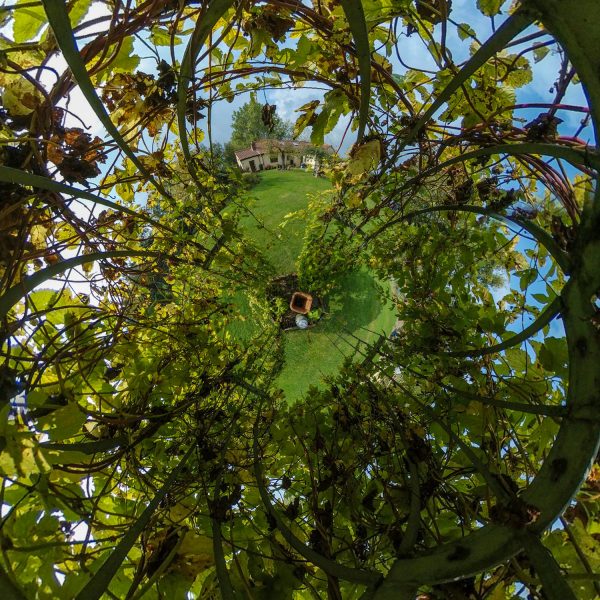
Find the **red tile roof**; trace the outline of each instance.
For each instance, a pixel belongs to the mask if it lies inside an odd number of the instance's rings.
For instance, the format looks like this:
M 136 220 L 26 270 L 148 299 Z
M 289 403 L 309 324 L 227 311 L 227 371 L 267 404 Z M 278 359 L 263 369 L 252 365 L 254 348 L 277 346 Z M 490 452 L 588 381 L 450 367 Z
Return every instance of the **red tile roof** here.
M 235 152 L 236 159 L 243 160 L 251 158 L 262 155 L 264 152 L 250 148 L 242 150 L 236 151 Z

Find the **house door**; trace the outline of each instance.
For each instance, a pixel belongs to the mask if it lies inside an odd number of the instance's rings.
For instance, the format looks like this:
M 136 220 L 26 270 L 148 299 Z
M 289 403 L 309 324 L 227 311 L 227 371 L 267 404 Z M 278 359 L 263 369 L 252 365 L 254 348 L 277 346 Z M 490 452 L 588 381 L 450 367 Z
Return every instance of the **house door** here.
M 256 170 L 256 165 L 254 160 L 250 160 L 249 163 L 250 168 L 252 172 L 255 172 Z

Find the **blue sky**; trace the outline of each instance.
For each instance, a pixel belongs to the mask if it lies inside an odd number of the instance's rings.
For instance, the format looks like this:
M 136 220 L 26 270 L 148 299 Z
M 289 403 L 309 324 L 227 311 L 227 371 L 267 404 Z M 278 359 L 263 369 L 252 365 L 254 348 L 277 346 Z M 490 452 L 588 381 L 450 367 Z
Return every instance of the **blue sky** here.
M 531 52 L 527 55 L 531 62 L 534 75 L 533 82 L 516 93 L 518 103 L 543 102 L 551 102 L 554 94 L 550 92 L 560 67 L 560 56 L 555 52 L 551 52 L 540 63 L 534 64 Z M 295 120 L 298 116 L 295 109 L 312 100 L 321 98 L 324 93 L 308 85 L 297 89 L 269 90 L 265 92 L 269 103 L 277 105 L 278 115 L 287 120 Z M 457 22 L 465 23 L 474 29 L 479 39 L 486 40 L 492 33 L 492 21 L 483 15 L 476 9 L 474 0 L 454 0 L 452 16 Z M 407 36 L 402 33 L 398 46 L 403 61 L 411 67 L 434 69 L 435 65 L 428 52 L 417 35 Z M 248 100 L 248 95 L 237 97 L 232 103 L 218 102 L 213 111 L 213 128 L 215 141 L 227 142 L 231 132 L 230 125 L 233 112 Z M 461 41 L 452 26 L 448 28 L 448 46 L 456 63 L 469 58 L 469 41 Z M 567 134 L 578 127 L 582 114 L 562 111 L 559 116 L 565 121 L 560 132 Z M 337 148 L 341 141 L 349 120 L 345 117 L 326 137 L 326 141 Z M 585 98 L 581 86 L 571 86 L 562 103 L 566 104 L 585 105 Z M 520 111 L 519 115 L 528 122 L 544 110 L 534 108 Z M 400 75 L 406 71 L 393 53 L 388 58 L 393 66 L 394 73 Z M 355 135 L 348 134 L 341 147 L 342 155 L 354 141 Z M 496 28 L 504 20 L 505 14 L 494 19 Z M 522 34 L 523 36 L 538 31 L 532 26 Z M 516 53 L 527 47 L 520 46 L 510 51 Z M 591 131 L 588 127 L 586 133 L 591 143 Z M 261 92 L 258 100 L 263 101 L 265 97 Z M 439 35 L 439 25 L 434 32 Z
M 530 52 L 527 56 L 531 61 L 534 74 L 533 83 L 517 91 L 518 103 L 539 102 L 550 102 L 554 96 L 550 90 L 556 78 L 560 65 L 560 56 L 552 51 L 542 62 L 535 64 Z M 258 94 L 259 102 L 267 99 L 269 103 L 276 105 L 279 116 L 287 120 L 294 121 L 298 115 L 296 109 L 311 100 L 323 98 L 323 90 L 314 85 L 307 85 L 293 89 L 267 90 Z M 457 22 L 467 24 L 473 29 L 480 40 L 486 40 L 491 34 L 493 24 L 498 27 L 506 15 L 499 15 L 494 21 L 482 15 L 475 7 L 475 0 L 454 0 L 451 17 Z M 213 141 L 218 142 L 227 142 L 231 134 L 231 123 L 233 112 L 248 100 L 248 93 L 236 97 L 233 102 L 220 101 L 214 105 L 212 116 Z M 404 63 L 412 67 L 431 69 L 436 67 L 428 52 L 416 34 L 408 36 L 402 31 L 398 45 L 399 51 Z M 456 63 L 465 60 L 469 57 L 470 40 L 460 40 L 453 27 L 449 25 L 447 45 Z M 102 128 L 78 90 L 74 90 L 71 102 L 85 122 L 99 135 L 103 133 Z M 350 131 L 342 143 L 343 134 L 348 124 L 348 117 L 342 119 L 325 140 L 336 148 L 341 145 L 341 155 L 345 153 L 353 142 L 356 135 Z M 142 58 L 138 70 L 150 73 L 156 73 L 156 62 L 149 50 L 137 41 L 134 48 Z M 558 114 L 564 121 L 560 131 L 564 134 L 570 134 L 578 127 L 582 114 L 562 111 Z M 567 104 L 585 105 L 585 99 L 581 86 L 572 86 L 563 101 Z M 389 58 L 395 74 L 400 75 L 406 71 L 393 53 Z M 86 20 L 105 14 L 106 10 L 102 5 L 94 4 Z M 521 110 L 519 116 L 530 121 L 544 109 Z M 60 72 L 66 67 L 61 57 L 54 57 L 50 63 Z M 582 136 L 586 141 L 592 141 L 590 127 Z M 434 36 L 439 39 L 440 25 L 435 27 Z M 519 46 L 510 51 L 516 53 L 526 46 Z M 165 59 L 169 60 L 169 50 L 164 48 Z M 522 35 L 538 31 L 532 27 Z M 183 51 L 183 45 L 176 49 L 180 56 Z M 52 76 L 48 75 L 48 83 L 53 83 Z M 505 12 L 510 3 L 505 1 Z M 80 125 L 72 121 L 73 126 Z

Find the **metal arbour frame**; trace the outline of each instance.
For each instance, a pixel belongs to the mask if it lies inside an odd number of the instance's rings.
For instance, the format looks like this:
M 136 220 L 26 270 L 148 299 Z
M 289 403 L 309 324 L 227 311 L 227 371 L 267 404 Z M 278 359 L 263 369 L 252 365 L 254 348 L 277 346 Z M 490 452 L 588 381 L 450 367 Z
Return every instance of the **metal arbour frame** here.
M 364 598 L 383 600 L 413 597 L 419 585 L 439 583 L 466 577 L 490 568 L 522 551 L 526 551 L 550 599 L 563 600 L 574 597 L 557 564 L 541 543 L 540 536 L 562 512 L 579 488 L 598 450 L 600 439 L 600 311 L 595 303 L 600 291 L 600 191 L 596 182 L 596 196 L 584 209 L 575 242 L 569 257 L 569 280 L 561 294 L 562 312 L 567 338 L 569 358 L 569 386 L 567 398 L 567 414 L 563 419 L 558 435 L 538 475 L 522 496 L 524 502 L 535 507 L 540 513 L 535 522 L 521 529 L 492 523 L 456 542 L 441 546 L 424 556 L 398 559 L 384 578 L 374 582 L 365 593 Z M 583 84 L 590 104 L 596 140 L 600 132 L 600 19 L 600 2 L 596 0 L 523 0 L 521 7 L 494 36 L 494 44 L 481 48 L 417 122 L 411 133 L 415 133 L 468 77 L 491 56 L 532 23 L 539 21 L 563 45 Z M 44 6 L 60 47 L 80 86 L 87 83 L 86 92 L 93 101 L 96 94 L 75 44 L 64 2 L 60 0 L 44 0 Z M 198 25 L 184 60 L 178 106 L 180 122 L 184 123 L 188 81 L 195 56 L 214 23 L 233 4 L 233 0 L 214 0 L 208 3 L 205 17 Z M 93 592 L 88 585 L 78 597 L 87 599 L 100 597 L 135 540 L 134 532 L 107 561 L 109 573 Z M 362 15 L 361 0 L 340 0 L 350 20 L 354 19 L 354 36 L 364 38 L 365 32 L 356 22 Z M 5 597 L 23 599 L 22 595 L 0 569 L 0 587 Z M 93 107 L 110 128 L 109 118 L 99 100 Z M 355 580 L 356 572 L 345 577 L 350 568 L 338 573 L 339 577 Z M 368 99 L 369 86 L 363 81 L 361 97 Z M 360 131 L 363 132 L 366 112 L 362 107 Z M 357 51 L 368 59 L 368 50 L 363 45 Z M 590 156 L 590 165 L 597 164 L 597 157 Z M 265 492 L 264 504 L 271 502 Z M 538 242 L 543 244 L 545 238 L 539 235 Z M 511 153 L 504 146 L 502 152 Z
M 555 561 L 540 543 L 540 536 L 563 511 L 579 488 L 598 451 L 600 439 L 600 310 L 595 303 L 600 293 L 600 190 L 596 175 L 595 198 L 584 208 L 575 246 L 572 251 L 570 276 L 561 296 L 569 359 L 569 387 L 567 397 L 567 416 L 563 419 L 558 435 L 538 475 L 522 496 L 523 500 L 540 511 L 539 519 L 523 529 L 495 524 L 489 525 L 457 542 L 441 546 L 427 555 L 415 558 L 398 559 L 377 590 L 366 595 L 377 600 L 389 600 L 412 596 L 418 585 L 439 583 L 463 578 L 490 568 L 524 550 L 528 555 L 543 585 L 546 596 L 551 599 L 575 598 L 573 593 L 565 582 Z M 524 0 L 521 10 L 530 18 L 523 21 L 523 28 L 535 21 L 540 21 L 564 48 L 582 83 L 591 108 L 595 137 L 599 139 L 600 125 L 600 4 L 597 0 Z

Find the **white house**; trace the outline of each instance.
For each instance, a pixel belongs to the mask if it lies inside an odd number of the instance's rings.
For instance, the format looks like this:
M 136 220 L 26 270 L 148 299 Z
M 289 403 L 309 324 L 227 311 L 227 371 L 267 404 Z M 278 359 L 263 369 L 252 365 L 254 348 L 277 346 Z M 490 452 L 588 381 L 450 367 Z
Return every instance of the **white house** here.
M 251 148 L 235 151 L 236 160 L 238 165 L 243 171 L 254 172 L 268 169 L 307 166 L 314 167 L 316 150 L 314 145 L 304 141 L 264 139 L 252 142 Z M 333 154 L 334 150 L 330 145 L 326 144 L 319 149 L 329 154 Z

